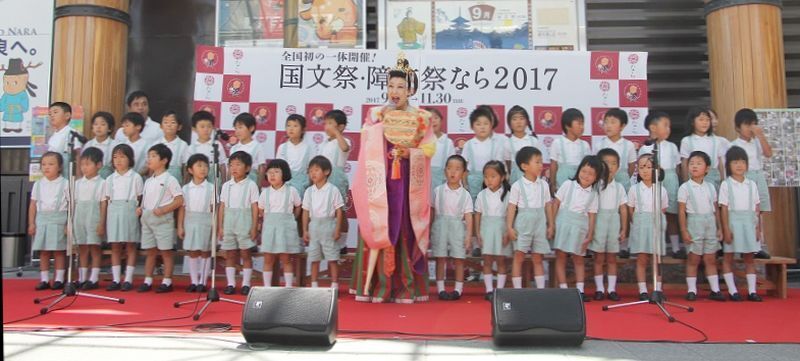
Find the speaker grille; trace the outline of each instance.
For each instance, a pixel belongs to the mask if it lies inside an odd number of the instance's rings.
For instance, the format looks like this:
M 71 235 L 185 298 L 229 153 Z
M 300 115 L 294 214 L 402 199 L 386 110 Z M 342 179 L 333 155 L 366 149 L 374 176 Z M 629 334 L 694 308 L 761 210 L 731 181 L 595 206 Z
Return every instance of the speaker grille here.
M 499 331 L 506 332 L 516 332 L 534 329 L 547 329 L 565 332 L 582 332 L 584 324 L 584 314 L 583 303 L 577 290 L 544 289 L 540 290 L 508 289 L 496 290 L 493 314 L 496 319 L 496 324 Z
M 274 328 L 290 326 L 297 329 L 309 332 L 323 332 L 327 329 L 331 316 L 331 306 L 334 293 L 329 289 L 289 288 L 272 288 L 256 287 L 250 290 L 243 314 L 243 328 L 251 330 L 258 330 L 262 331 Z

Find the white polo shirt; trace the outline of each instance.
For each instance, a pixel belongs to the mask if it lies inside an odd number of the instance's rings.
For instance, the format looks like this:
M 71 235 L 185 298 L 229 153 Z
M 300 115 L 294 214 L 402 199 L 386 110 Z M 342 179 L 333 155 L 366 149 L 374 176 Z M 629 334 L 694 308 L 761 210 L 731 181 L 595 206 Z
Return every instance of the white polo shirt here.
M 329 182 L 327 182 L 320 188 L 313 184 L 306 189 L 302 202 L 302 209 L 308 211 L 311 218 L 317 218 L 334 217 L 337 209 L 343 207 L 344 203 L 340 193 L 336 187 Z
M 549 189 L 549 184 L 541 177 L 537 177 L 536 181 L 531 181 L 524 176 L 512 185 L 509 194 L 509 204 L 513 204 L 521 208 L 541 208 L 552 200 Z M 521 189 L 524 188 L 526 199 L 523 199 Z
M 165 170 L 161 175 L 150 177 L 145 181 L 143 195 L 142 208 L 146 210 L 150 210 L 170 204 L 176 197 L 184 195 L 180 185 L 177 180 L 167 172 Z
M 713 203 L 717 201 L 717 194 L 714 186 L 707 182 L 700 184 L 691 179 L 681 185 L 678 191 L 678 202 L 686 204 L 686 213 L 697 213 L 702 214 L 713 213 L 717 210 L 713 207 Z M 689 200 L 689 191 L 690 187 L 694 198 L 694 203 Z M 697 209 L 695 209 L 694 204 L 697 205 Z
M 561 203 L 560 207 L 567 207 L 568 210 L 585 215 L 589 213 L 597 213 L 598 207 L 598 200 L 599 196 L 594 190 L 592 186 L 585 188 L 581 187 L 577 181 L 573 180 L 561 185 L 556 194 L 556 197 Z M 571 199 L 569 204 L 565 204 L 568 193 L 572 189 Z

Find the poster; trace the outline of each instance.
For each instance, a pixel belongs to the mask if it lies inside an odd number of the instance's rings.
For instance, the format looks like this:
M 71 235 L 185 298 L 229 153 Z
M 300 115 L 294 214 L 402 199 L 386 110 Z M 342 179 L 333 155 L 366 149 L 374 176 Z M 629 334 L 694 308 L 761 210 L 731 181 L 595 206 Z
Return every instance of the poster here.
M 219 0 L 217 4 L 217 44 L 224 46 L 260 46 L 283 47 L 284 41 L 284 0 Z
M 47 107 L 49 103 L 54 1 L 43 0 L 37 1 L 21 0 L 3 0 L 0 16 L 0 73 L 3 79 L 3 86 L 0 92 L 0 147 L 30 147 L 33 110 L 37 107 Z
M 298 18 L 297 35 L 298 41 L 297 48 L 366 48 L 366 0 L 298 0 Z
M 800 187 L 800 109 L 755 109 L 759 120 L 759 126 L 763 129 L 764 133 L 772 148 L 772 157 L 762 159 L 762 166 L 767 180 L 767 184 L 771 187 Z
M 430 49 L 432 44 L 431 32 L 432 28 L 431 17 L 433 3 L 431 1 L 422 0 L 418 1 L 387 1 L 387 15 L 386 36 L 389 43 L 389 48 L 409 50 L 418 49 Z
M 529 2 L 525 0 L 475 1 L 450 0 L 450 1 L 436 1 L 434 43 L 436 49 L 530 49 Z
M 579 42 L 578 33 L 578 23 L 577 0 L 535 0 L 531 2 L 532 9 L 531 13 L 532 19 L 532 35 L 533 49 L 540 50 L 577 50 L 576 44 Z

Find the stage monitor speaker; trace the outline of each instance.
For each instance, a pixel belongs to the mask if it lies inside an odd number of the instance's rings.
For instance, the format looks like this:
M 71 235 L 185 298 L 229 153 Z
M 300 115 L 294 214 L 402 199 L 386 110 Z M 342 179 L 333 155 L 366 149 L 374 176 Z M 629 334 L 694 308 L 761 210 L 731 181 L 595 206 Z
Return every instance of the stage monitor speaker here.
M 242 333 L 247 343 L 266 343 L 286 345 L 306 345 L 329 346 L 335 342 L 337 332 L 338 304 L 336 292 L 330 288 L 279 288 L 253 287 L 250 292 L 243 310 L 242 319 Z
M 584 305 L 580 294 L 577 289 L 497 289 L 494 294 L 492 310 L 492 335 L 495 345 L 502 346 L 552 345 L 569 346 L 578 346 L 582 344 L 586 334 Z

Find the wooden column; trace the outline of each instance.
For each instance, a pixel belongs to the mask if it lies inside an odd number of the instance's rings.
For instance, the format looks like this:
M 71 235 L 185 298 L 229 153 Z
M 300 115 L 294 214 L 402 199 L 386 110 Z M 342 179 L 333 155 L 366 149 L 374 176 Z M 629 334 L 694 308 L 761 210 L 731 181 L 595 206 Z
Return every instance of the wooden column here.
M 718 134 L 732 140 L 737 137 L 733 120 L 735 112 L 742 108 L 787 108 L 787 100 L 781 8 L 781 0 L 705 0 L 712 106 L 719 115 Z M 773 255 L 795 257 L 795 244 L 798 234 L 798 215 L 796 209 L 797 199 L 793 188 L 771 188 L 772 212 L 764 216 L 764 231 L 769 250 Z
M 94 112 L 102 110 L 111 112 L 118 120 L 124 110 L 128 30 L 131 19 L 128 14 L 129 0 L 56 0 L 51 100 L 56 101 L 65 101 L 73 105 L 83 105 L 85 119 L 84 134 L 91 135 L 90 117 Z

